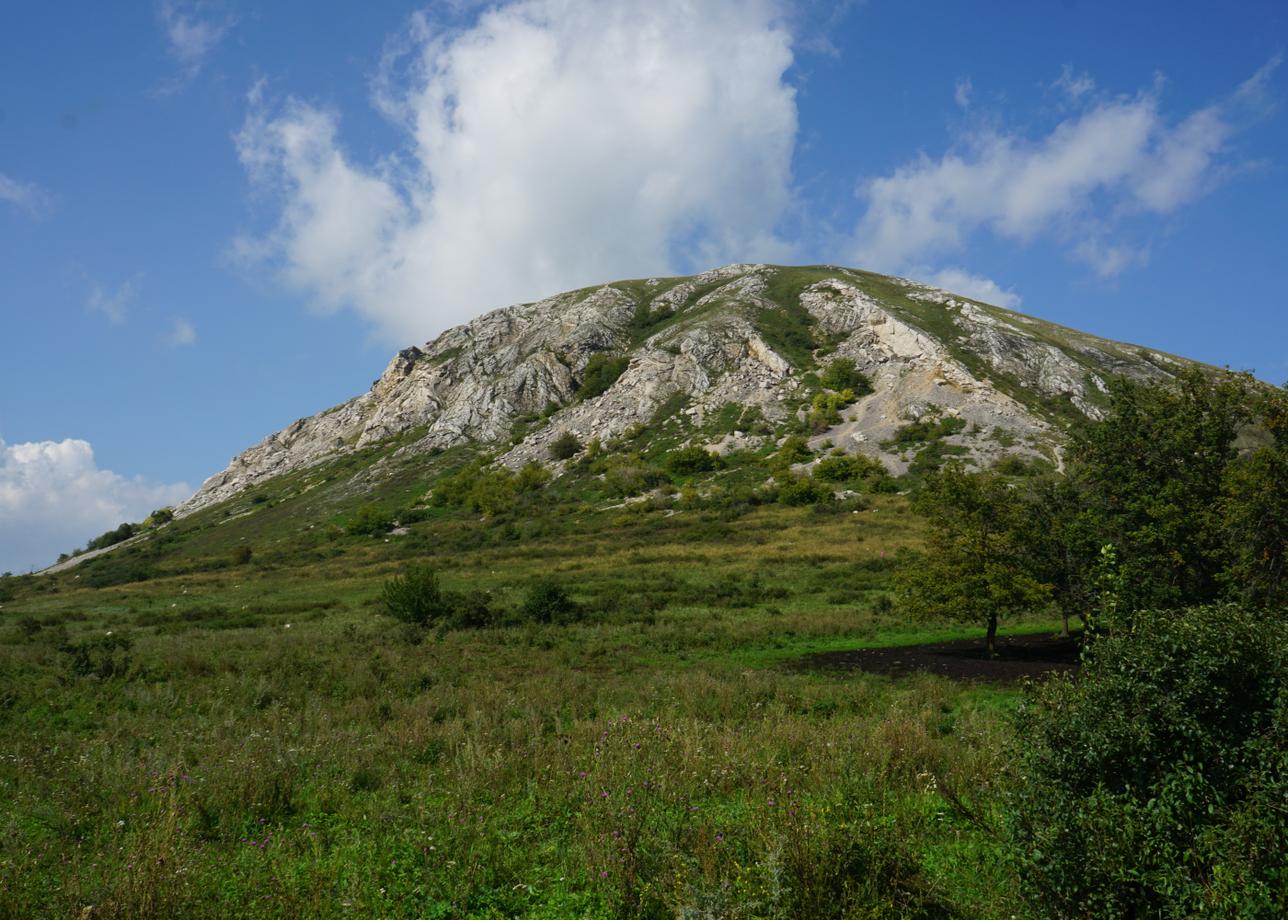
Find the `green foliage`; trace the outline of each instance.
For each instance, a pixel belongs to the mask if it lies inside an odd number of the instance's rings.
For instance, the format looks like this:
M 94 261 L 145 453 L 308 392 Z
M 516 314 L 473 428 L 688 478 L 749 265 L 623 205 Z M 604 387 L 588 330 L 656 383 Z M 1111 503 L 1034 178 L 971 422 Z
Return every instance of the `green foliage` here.
M 103 635 L 77 642 L 71 641 L 65 642 L 57 648 L 65 657 L 68 671 L 76 677 L 93 677 L 103 680 L 126 677 L 130 672 L 132 642 L 128 637 L 116 632 L 110 631 Z
M 114 529 L 106 532 L 88 542 L 86 549 L 91 550 L 103 549 L 131 538 L 139 532 L 139 525 L 133 523 L 125 522 Z
M 1020 516 L 1019 539 L 1029 571 L 1039 581 L 1050 586 L 1053 598 L 1061 613 L 1065 633 L 1072 617 L 1088 618 L 1098 603 L 1097 569 L 1104 544 L 1094 514 L 1084 503 L 1076 485 L 1065 477 L 1050 477 L 1033 480 L 1021 494 L 1023 509 Z
M 856 398 L 870 394 L 873 390 L 870 380 L 858 369 L 854 360 L 846 357 L 839 357 L 832 360 L 819 378 L 822 385 L 834 391 L 850 390 Z
M 992 653 L 999 617 L 1024 613 L 1043 607 L 1050 599 L 1050 588 L 1033 577 L 1026 562 L 1023 543 L 1024 509 L 1017 495 L 1003 479 L 991 473 L 968 473 L 956 465 L 952 465 L 928 479 L 913 506 L 928 519 L 927 551 L 902 567 L 899 576 L 900 587 L 908 606 L 919 614 L 987 624 L 987 647 Z
M 446 607 L 436 572 L 426 567 L 412 565 L 401 574 L 385 582 L 381 592 L 381 601 L 385 612 L 398 620 L 420 626 L 426 626 L 445 617 Z
M 241 566 L 249 563 L 253 555 L 253 549 L 248 545 L 243 544 L 234 548 L 230 556 L 231 564 L 235 566 Z
M 1233 458 L 1225 470 L 1221 490 L 1220 510 L 1222 534 L 1227 550 L 1228 565 L 1220 576 L 1229 591 L 1247 602 L 1268 607 L 1282 607 L 1288 604 L 1288 388 L 1262 393 L 1253 410 L 1271 440 Z
M 1011 802 L 1014 842 L 1034 908 L 1050 917 L 1273 917 L 1288 913 L 1288 885 L 1283 862 L 1288 840 L 1288 624 L 1230 605 L 1171 612 L 1138 612 L 1132 628 L 1098 640 L 1088 650 L 1078 680 L 1056 680 L 1039 687 L 1032 704 L 1021 711 L 1016 735 L 1020 762 Z
M 682 476 L 714 471 L 724 466 L 722 458 L 699 445 L 691 445 L 667 452 L 665 460 L 666 467 L 672 474 Z
M 504 467 L 490 467 L 480 461 L 466 465 L 456 472 L 442 478 L 435 484 L 431 500 L 436 505 L 462 508 L 491 518 L 509 513 L 525 502 L 531 502 L 532 498 L 549 480 L 549 472 L 541 468 L 540 464 L 528 463 L 517 475 Z
M 833 488 L 808 476 L 797 476 L 789 473 L 776 476 L 777 500 L 782 504 L 791 506 L 814 505 L 834 501 Z
M 928 418 L 901 426 L 895 433 L 892 439 L 882 443 L 882 447 L 904 449 L 928 442 L 932 442 L 962 432 L 966 427 L 966 421 L 957 417 L 949 416 L 941 418 Z
M 629 365 L 629 356 L 611 356 L 603 352 L 596 352 L 589 359 L 583 371 L 581 383 L 577 392 L 579 397 L 584 400 L 592 399 L 606 391 L 620 378 Z
M 393 529 L 395 522 L 392 513 L 387 510 L 374 505 L 365 505 L 360 507 L 353 517 L 345 526 L 345 532 L 351 535 L 376 536 L 383 536 Z
M 552 459 L 559 461 L 570 459 L 579 453 L 582 449 L 582 445 L 578 438 L 571 432 L 565 430 L 556 438 L 551 443 L 549 447 L 549 454 Z
M 848 455 L 841 454 L 824 458 L 814 467 L 813 474 L 814 478 L 828 482 L 841 484 L 854 488 L 862 488 L 872 491 L 888 491 L 895 485 L 883 463 L 860 454 Z
M 413 564 L 406 567 L 402 573 L 385 582 L 381 591 L 381 603 L 385 613 L 401 621 L 418 627 L 441 626 L 453 628 L 474 628 L 491 625 L 495 620 L 487 595 L 478 592 L 462 593 L 442 590 L 435 571 L 426 566 Z
M 1128 593 L 1125 601 L 1129 609 L 1172 607 L 1213 601 L 1220 596 L 1224 537 L 1220 511 L 1227 469 L 1236 456 L 1235 435 L 1251 418 L 1251 380 L 1245 375 L 1227 374 L 1215 380 L 1198 369 L 1180 373 L 1174 385 L 1145 385 L 1127 381 L 1114 382 L 1110 391 L 1111 411 L 1103 421 L 1076 430 L 1068 451 L 1069 465 L 1087 506 L 1094 512 L 1100 541 L 1117 546 Z
M 666 473 L 644 460 L 638 452 L 604 455 L 593 464 L 592 471 L 603 475 L 605 486 L 613 497 L 621 498 L 634 496 L 669 483 L 670 479 Z
M 792 435 L 785 438 L 783 442 L 779 447 L 775 457 L 778 466 L 787 466 L 808 461 L 813 457 L 813 452 L 809 447 L 805 438 L 798 435 Z
M 580 608 L 570 597 L 564 587 L 556 581 L 543 578 L 530 586 L 524 599 L 520 612 L 524 619 L 539 623 L 562 623 L 577 619 L 580 615 Z
M 533 492 L 538 490 L 550 482 L 552 475 L 550 471 L 538 462 L 530 461 L 521 468 L 515 478 L 515 488 L 519 493 Z
M 152 527 L 158 527 L 164 524 L 168 523 L 174 519 L 174 512 L 172 508 L 168 507 L 163 507 L 154 510 L 145 522 L 145 526 Z
M 853 390 L 846 389 L 839 392 L 820 392 L 815 394 L 811 403 L 811 410 L 808 417 L 808 424 L 813 432 L 820 432 L 841 422 L 840 410 L 852 404 L 856 398 Z

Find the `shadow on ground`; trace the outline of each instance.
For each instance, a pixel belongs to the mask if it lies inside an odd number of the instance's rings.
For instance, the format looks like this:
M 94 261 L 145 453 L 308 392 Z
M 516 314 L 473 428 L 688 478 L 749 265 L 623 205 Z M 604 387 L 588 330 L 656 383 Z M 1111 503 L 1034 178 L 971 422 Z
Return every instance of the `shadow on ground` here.
M 1008 684 L 1059 672 L 1075 673 L 1078 667 L 1080 646 L 1076 637 L 1064 637 L 1039 634 L 1001 638 L 997 640 L 997 656 L 989 658 L 982 639 L 959 640 L 918 645 L 823 652 L 806 655 L 792 664 L 796 669 L 821 671 L 860 671 L 897 676 L 918 672 L 930 673 L 958 680 Z

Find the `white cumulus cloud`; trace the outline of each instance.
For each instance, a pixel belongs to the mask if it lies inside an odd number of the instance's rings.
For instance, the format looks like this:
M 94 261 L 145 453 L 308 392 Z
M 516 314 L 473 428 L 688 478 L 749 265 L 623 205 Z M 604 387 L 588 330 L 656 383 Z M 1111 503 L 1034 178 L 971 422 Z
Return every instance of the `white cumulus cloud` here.
M 91 445 L 82 439 L 6 444 L 0 439 L 0 571 L 23 572 L 52 563 L 60 553 L 84 545 L 89 539 L 126 521 L 140 521 L 157 508 L 175 503 L 192 493 L 185 483 L 159 484 L 98 468 Z
M 1067 69 L 1057 83 L 1073 99 L 1087 99 L 1082 107 L 1043 136 L 1035 138 L 992 128 L 970 134 L 959 147 L 938 158 L 922 155 L 888 175 L 866 182 L 861 191 L 868 206 L 858 225 L 853 253 L 864 266 L 895 271 L 959 250 L 979 231 L 1022 243 L 1047 234 L 1106 277 L 1145 261 L 1145 247 L 1111 240 L 1114 229 L 1127 217 L 1170 214 L 1209 190 L 1231 170 L 1231 141 L 1240 128 L 1266 108 L 1265 85 L 1280 61 L 1276 57 L 1228 97 L 1174 121 L 1163 115 L 1158 87 L 1132 97 L 1094 98 L 1094 82 Z
M 791 33 L 771 0 L 654 0 L 522 0 L 483 10 L 471 27 L 446 31 L 424 16 L 415 17 L 387 56 L 376 84 L 376 104 L 404 132 L 405 146 L 366 164 L 344 149 L 338 114 L 297 98 L 271 104 L 259 87 L 236 143 L 253 185 L 276 201 L 271 230 L 236 241 L 235 252 L 273 264 L 284 279 L 328 309 L 356 308 L 394 342 L 417 341 L 487 309 L 597 281 L 706 267 L 725 261 L 790 257 L 774 228 L 791 202 L 791 162 L 798 122 L 794 93 L 783 77 L 793 58 Z

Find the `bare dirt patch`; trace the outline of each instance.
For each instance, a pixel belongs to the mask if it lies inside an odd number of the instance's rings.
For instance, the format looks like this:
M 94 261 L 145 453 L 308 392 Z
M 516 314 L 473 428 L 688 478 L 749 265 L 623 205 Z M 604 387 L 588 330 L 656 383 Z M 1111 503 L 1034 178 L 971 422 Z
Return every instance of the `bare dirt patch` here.
M 897 676 L 925 672 L 963 681 L 1009 684 L 1054 673 L 1074 673 L 1079 666 L 1079 644 L 1076 638 L 1040 634 L 998 638 L 996 657 L 988 657 L 982 638 L 916 645 L 813 653 L 797 660 L 793 666 L 807 670 L 836 671 L 860 671 Z

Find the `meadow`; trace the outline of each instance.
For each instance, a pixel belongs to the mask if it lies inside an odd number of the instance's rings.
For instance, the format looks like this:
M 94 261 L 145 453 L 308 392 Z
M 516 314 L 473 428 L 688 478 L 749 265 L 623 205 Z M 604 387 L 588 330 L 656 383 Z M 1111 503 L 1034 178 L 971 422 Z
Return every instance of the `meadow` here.
M 568 502 L 507 522 L 437 508 L 395 535 L 352 534 L 352 504 L 325 523 L 303 518 L 282 491 L 170 525 L 167 550 L 130 547 L 52 577 L 22 580 L 0 611 L 0 915 L 110 917 L 504 917 L 999 917 L 1022 913 L 1015 870 L 1001 837 L 999 806 L 1011 770 L 1012 716 L 1022 689 L 851 673 L 812 673 L 793 664 L 806 652 L 978 634 L 974 627 L 907 619 L 889 599 L 896 554 L 923 541 L 923 525 L 900 494 L 820 506 L 669 510 Z M 505 621 L 486 629 L 424 631 L 382 614 L 380 587 L 411 559 L 431 564 L 449 589 L 487 591 L 498 608 L 513 609 L 534 581 L 556 579 L 576 601 L 581 615 L 563 624 Z M 393 477 L 384 500 L 404 503 L 409 485 Z M 1002 629 L 1051 630 L 1051 621 L 1024 621 Z M 305 493 L 317 485 L 285 481 L 274 488 Z

